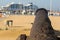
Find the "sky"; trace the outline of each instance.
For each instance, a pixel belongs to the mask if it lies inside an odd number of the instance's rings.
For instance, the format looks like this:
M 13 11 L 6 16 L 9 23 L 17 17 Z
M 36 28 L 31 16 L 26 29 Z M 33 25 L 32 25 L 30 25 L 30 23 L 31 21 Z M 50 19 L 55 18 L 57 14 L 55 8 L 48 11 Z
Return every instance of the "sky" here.
M 0 6 L 5 6 L 9 4 L 14 2 L 15 4 L 20 3 L 21 3 L 25 5 L 32 2 L 33 4 L 38 6 L 39 8 L 43 8 L 50 9 L 50 2 L 51 0 L 0 0 Z M 51 6 L 52 4 L 51 8 L 52 7 L 51 9 L 56 11 L 60 11 L 60 0 L 52 0 L 52 1 Z

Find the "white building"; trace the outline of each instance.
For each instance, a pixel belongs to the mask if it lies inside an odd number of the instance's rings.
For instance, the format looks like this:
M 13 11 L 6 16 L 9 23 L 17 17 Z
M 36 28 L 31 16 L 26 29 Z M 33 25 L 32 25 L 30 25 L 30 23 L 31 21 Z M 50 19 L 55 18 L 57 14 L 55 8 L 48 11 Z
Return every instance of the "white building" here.
M 32 15 L 32 13 L 33 13 L 39 8 L 37 6 L 31 3 L 26 5 L 20 4 L 12 4 L 6 7 L 5 6 L 3 10 L 7 13 L 5 14 L 13 14 L 11 15 L 16 14 L 18 15 L 18 14 L 22 15 L 23 14 L 28 15 Z

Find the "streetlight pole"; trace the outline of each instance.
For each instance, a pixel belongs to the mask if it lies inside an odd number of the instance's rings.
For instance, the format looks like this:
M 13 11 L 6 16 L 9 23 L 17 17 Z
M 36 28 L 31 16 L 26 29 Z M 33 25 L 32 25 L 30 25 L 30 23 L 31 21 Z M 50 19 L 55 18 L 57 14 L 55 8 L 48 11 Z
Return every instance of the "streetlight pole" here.
M 52 7 L 52 0 L 50 0 L 50 13 L 51 15 Z

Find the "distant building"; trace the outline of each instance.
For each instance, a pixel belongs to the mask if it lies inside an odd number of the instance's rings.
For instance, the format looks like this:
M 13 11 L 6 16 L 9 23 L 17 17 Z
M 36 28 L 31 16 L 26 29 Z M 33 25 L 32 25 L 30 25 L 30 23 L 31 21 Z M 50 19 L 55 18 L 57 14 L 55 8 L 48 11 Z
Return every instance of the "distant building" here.
M 48 15 L 51 16 L 49 15 L 54 16 L 60 16 L 60 12 L 54 11 L 49 11 L 48 9 Z
M 21 14 L 22 16 L 22 14 L 26 15 L 24 14 L 30 15 L 34 15 L 34 12 L 39 8 L 37 6 L 31 3 L 26 5 L 20 4 L 12 4 L 8 6 L 3 8 L 3 9 L 6 13 L 7 14 Z

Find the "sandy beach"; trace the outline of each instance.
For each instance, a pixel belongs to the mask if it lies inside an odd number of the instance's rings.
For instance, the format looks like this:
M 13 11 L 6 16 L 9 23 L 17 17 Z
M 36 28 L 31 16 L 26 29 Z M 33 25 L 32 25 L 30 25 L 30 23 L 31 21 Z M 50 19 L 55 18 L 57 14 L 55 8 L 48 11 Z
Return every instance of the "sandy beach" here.
M 29 36 L 31 27 L 32 27 L 32 24 L 30 23 L 34 23 L 34 20 L 35 16 L 33 15 L 9 15 L 8 17 L 0 18 L 1 19 L 0 22 L 0 40 L 16 40 L 18 36 L 22 34 L 27 34 L 25 35 Z M 60 16 L 49 16 L 49 17 L 51 21 L 52 27 L 53 25 L 54 30 L 57 30 L 59 32 L 55 32 L 57 33 L 55 34 L 60 36 Z M 6 24 L 7 19 L 8 20 L 13 20 L 13 26 L 8 27 Z M 5 29 L 8 28 L 8 30 Z

